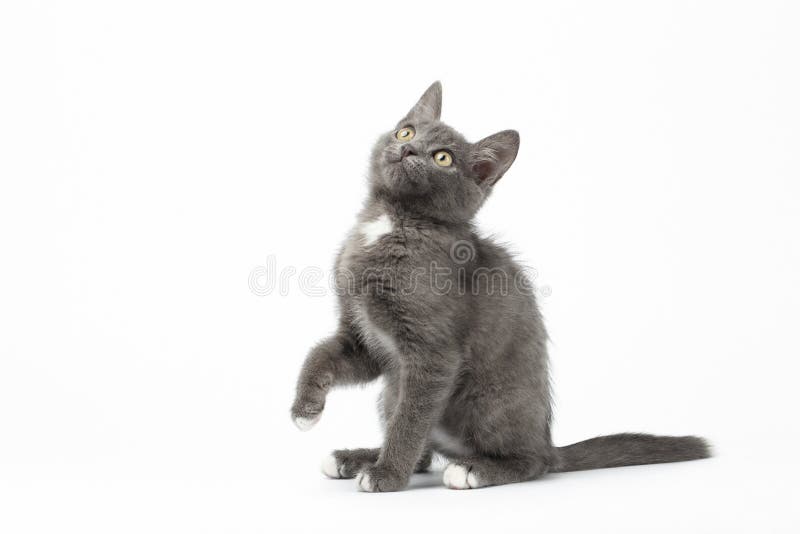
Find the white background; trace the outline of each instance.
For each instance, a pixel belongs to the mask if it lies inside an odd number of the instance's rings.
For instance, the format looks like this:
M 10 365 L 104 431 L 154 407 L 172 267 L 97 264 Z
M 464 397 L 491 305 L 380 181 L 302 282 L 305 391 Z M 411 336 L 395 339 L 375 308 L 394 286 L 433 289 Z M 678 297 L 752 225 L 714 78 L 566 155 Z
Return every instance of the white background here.
M 370 2 L 363 5 L 247 2 L 4 2 L 0 10 L 0 526 L 2 532 L 472 532 L 789 532 L 798 530 L 798 369 L 800 114 L 798 7 L 794 2 L 554 2 L 509 4 L 492 2 Z M 444 119 L 473 140 L 509 127 L 521 131 L 521 154 L 479 217 L 482 228 L 508 242 L 535 271 L 550 335 L 556 400 L 555 442 L 565 444 L 603 433 L 630 431 L 704 435 L 713 442 L 717 456 L 709 461 L 557 475 L 522 484 L 460 493 L 443 488 L 440 473 L 415 477 L 406 492 L 378 495 L 358 494 L 353 481 L 324 481 L 318 462 L 332 448 L 379 445 L 375 386 L 332 393 L 323 419 L 311 433 L 300 434 L 287 417 L 297 373 L 308 348 L 335 325 L 334 296 L 301 290 L 297 275 L 268 295 L 257 296 L 249 286 L 249 275 L 274 260 L 277 271 L 328 268 L 363 199 L 367 154 L 376 135 L 392 127 L 436 78 L 444 82 Z

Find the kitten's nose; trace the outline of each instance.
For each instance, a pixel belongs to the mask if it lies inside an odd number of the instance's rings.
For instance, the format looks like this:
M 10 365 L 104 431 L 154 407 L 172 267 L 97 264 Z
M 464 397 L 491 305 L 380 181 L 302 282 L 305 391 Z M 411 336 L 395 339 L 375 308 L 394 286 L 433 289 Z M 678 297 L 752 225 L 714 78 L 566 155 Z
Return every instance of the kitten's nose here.
M 407 144 L 406 144 L 402 146 L 401 151 L 401 160 L 410 155 L 417 155 L 417 153 L 411 145 Z

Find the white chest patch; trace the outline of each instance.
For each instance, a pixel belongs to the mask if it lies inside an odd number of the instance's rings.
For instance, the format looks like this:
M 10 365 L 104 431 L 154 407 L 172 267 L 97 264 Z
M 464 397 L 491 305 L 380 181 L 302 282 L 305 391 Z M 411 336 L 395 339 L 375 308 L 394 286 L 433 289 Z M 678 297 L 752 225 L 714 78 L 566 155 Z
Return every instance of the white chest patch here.
M 381 237 L 392 232 L 393 228 L 391 220 L 387 214 L 382 214 L 377 219 L 362 223 L 359 228 L 359 231 L 363 237 L 364 245 L 369 247 Z

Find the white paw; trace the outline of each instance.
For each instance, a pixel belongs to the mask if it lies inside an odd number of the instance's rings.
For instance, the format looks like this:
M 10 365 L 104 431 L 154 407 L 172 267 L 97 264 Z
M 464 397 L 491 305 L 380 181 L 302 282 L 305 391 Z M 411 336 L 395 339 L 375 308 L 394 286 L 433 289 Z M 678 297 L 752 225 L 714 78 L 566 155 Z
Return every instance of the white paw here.
M 370 492 L 374 492 L 375 490 L 371 482 L 370 478 L 368 474 L 364 472 L 360 472 L 357 476 L 356 481 L 359 491 Z
M 294 422 L 297 427 L 302 431 L 306 431 L 310 429 L 320 420 L 321 414 L 319 414 L 312 418 L 298 417 L 294 418 Z
M 444 471 L 443 476 L 443 482 L 448 488 L 455 489 L 470 489 L 477 488 L 480 486 L 477 475 L 463 466 L 451 462 Z
M 341 473 L 340 475 L 338 464 L 333 454 L 330 454 L 323 459 L 321 467 L 322 471 L 324 475 L 330 478 L 335 479 L 341 478 Z

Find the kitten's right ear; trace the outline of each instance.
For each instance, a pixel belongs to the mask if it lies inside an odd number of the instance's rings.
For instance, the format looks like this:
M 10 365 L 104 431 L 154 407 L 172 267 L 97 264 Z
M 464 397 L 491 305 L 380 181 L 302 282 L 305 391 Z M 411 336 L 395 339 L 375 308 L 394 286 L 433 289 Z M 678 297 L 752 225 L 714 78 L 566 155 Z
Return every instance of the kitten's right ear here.
M 428 88 L 416 104 L 405 117 L 404 121 L 423 122 L 429 122 L 439 120 L 441 115 L 442 99 L 442 89 L 441 82 L 436 81 Z

